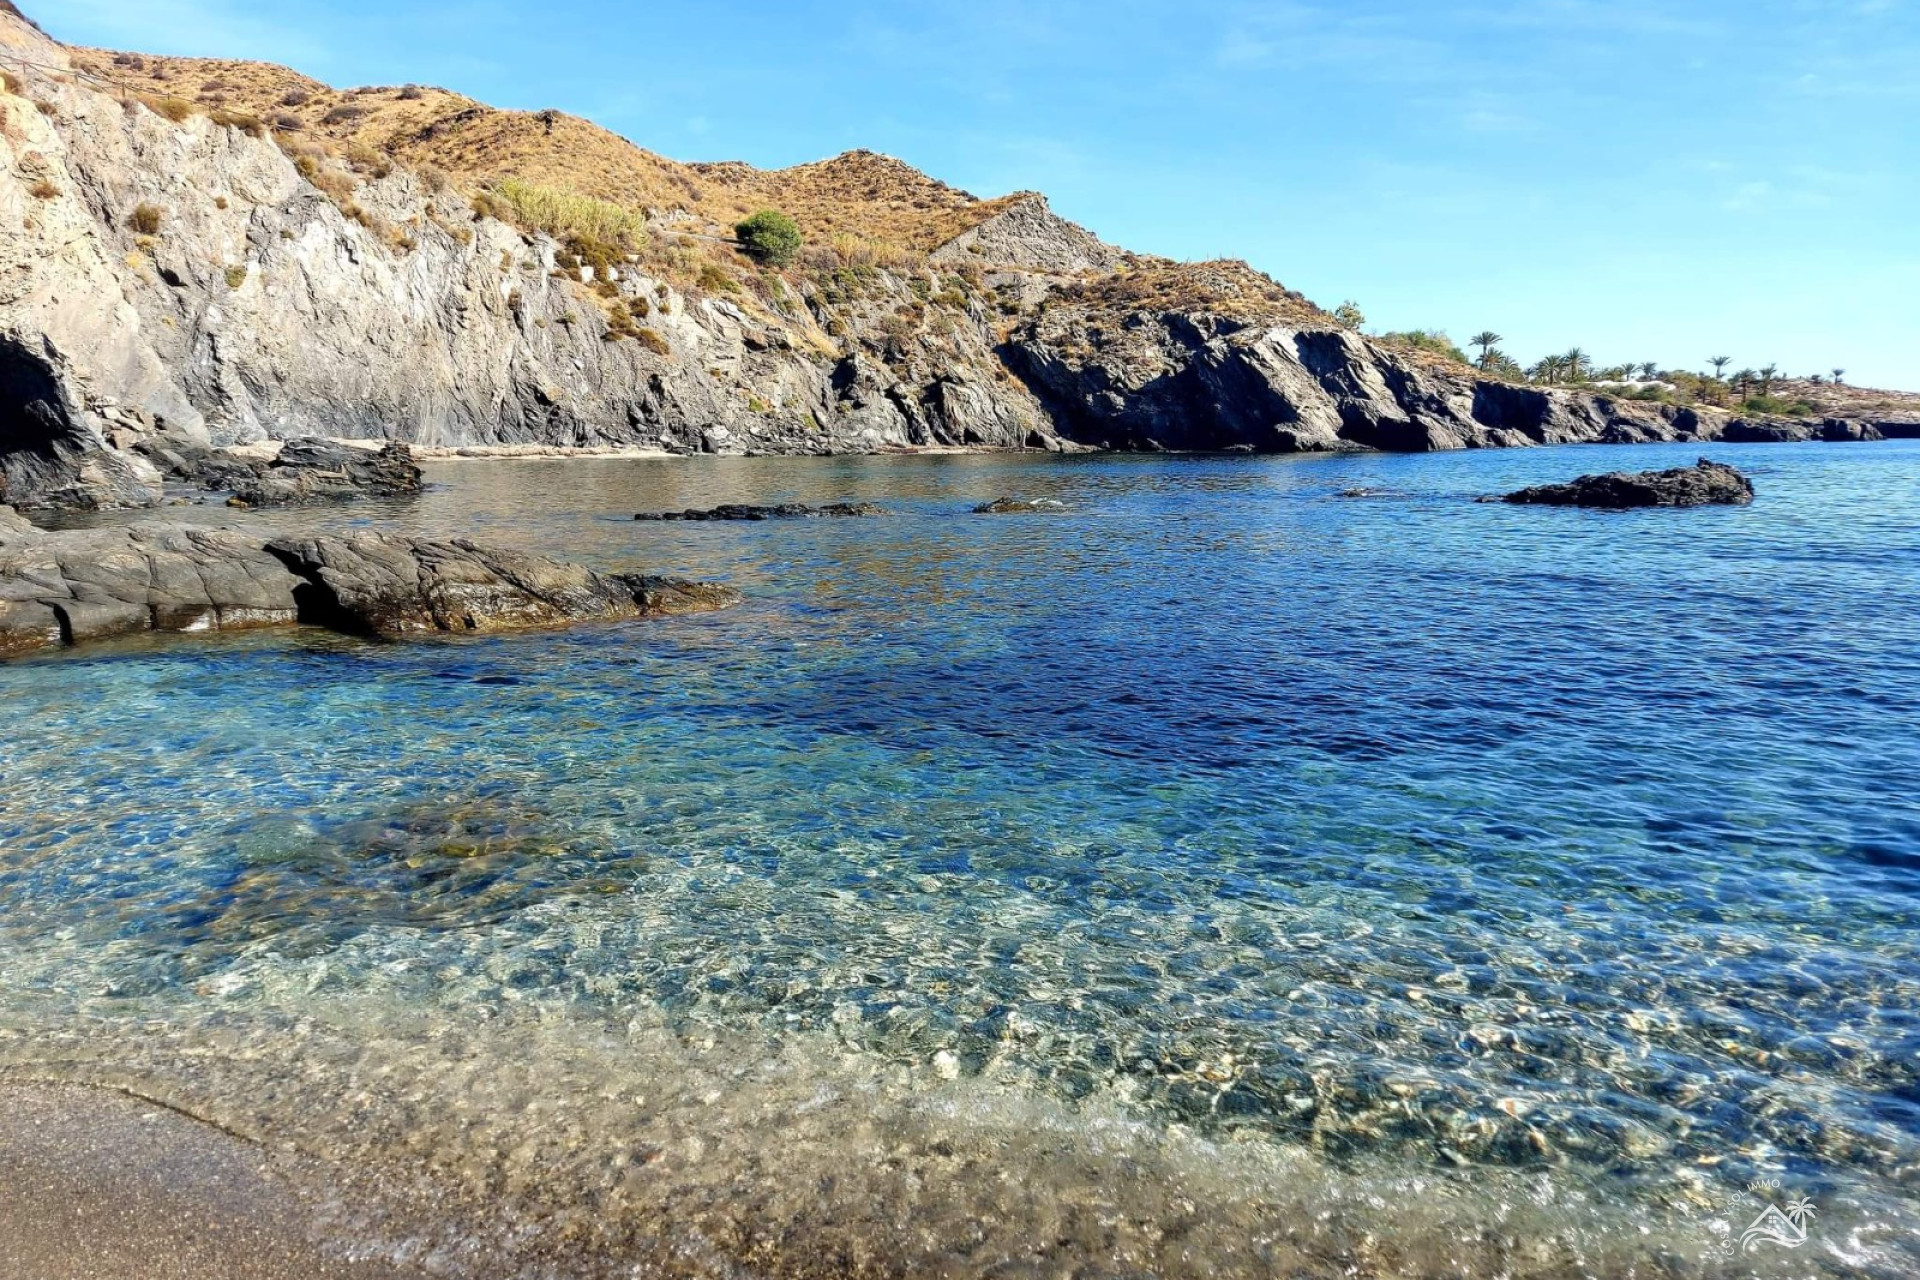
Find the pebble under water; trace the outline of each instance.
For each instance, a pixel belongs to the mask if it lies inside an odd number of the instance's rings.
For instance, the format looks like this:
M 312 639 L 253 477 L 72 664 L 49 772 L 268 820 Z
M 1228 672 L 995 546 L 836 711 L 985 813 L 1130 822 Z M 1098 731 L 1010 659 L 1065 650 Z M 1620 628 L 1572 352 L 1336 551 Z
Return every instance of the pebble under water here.
M 750 602 L 716 616 L 386 646 L 315 632 L 143 639 L 0 668 L 0 1076 L 113 1085 L 259 1139 L 297 1169 L 330 1248 L 477 1276 L 1913 1276 L 1920 1265 L 1920 613 L 1920 443 L 1714 447 L 1756 480 L 1753 507 L 1609 513 L 1473 504 L 1472 496 L 1604 470 L 1690 464 L 1674 446 L 1273 459 L 934 457 L 875 459 L 444 462 L 409 502 L 260 514 L 191 507 L 184 518 L 300 529 L 367 525 L 488 538 L 594 564 L 727 580 Z M 632 513 L 730 503 L 877 501 L 893 515 L 738 524 L 633 523 Z M 969 515 L 997 494 L 1062 502 L 1056 513 Z M 1773 1205 L 1805 1242 L 1747 1232 Z

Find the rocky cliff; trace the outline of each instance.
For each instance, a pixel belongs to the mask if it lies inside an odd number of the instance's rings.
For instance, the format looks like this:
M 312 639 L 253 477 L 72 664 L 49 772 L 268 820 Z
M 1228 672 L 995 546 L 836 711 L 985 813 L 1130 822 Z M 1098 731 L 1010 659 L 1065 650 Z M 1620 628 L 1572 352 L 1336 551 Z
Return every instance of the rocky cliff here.
M 1122 252 L 1058 217 L 1033 193 L 981 202 L 865 152 L 773 174 L 736 166 L 677 166 L 628 148 L 667 176 L 608 187 L 603 195 L 681 183 L 679 203 L 645 205 L 631 251 L 584 261 L 577 240 L 539 230 L 489 193 L 474 139 L 512 138 L 488 154 L 526 159 L 588 130 L 584 122 L 507 113 L 411 89 L 338 92 L 256 64 L 200 64 L 66 49 L 6 9 L 0 15 L 0 501 L 21 505 L 138 505 L 158 500 L 160 477 L 132 447 L 155 433 L 213 445 L 313 435 L 443 445 L 648 445 L 681 452 L 827 453 L 922 445 L 1147 449 L 1436 449 L 1570 441 L 1711 438 L 1720 425 L 1685 412 L 1479 379 L 1469 369 L 1367 340 L 1241 263 L 1177 264 Z M 787 271 L 755 269 L 711 219 L 764 198 L 795 204 L 814 247 Z M 902 236 L 904 249 L 838 229 L 861 220 Z M 301 103 L 301 114 L 272 116 L 274 103 Z M 592 146 L 629 146 L 596 131 Z M 467 164 L 450 174 L 432 156 Z

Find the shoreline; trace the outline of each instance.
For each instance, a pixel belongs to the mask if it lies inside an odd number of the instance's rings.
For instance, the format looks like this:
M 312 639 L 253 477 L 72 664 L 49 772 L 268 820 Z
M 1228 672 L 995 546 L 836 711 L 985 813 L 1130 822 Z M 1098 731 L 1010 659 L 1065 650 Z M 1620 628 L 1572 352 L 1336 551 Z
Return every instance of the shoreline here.
M 348 1260 L 328 1254 L 299 1227 L 315 1213 L 278 1169 L 275 1157 L 257 1145 L 175 1110 L 119 1092 L 85 1086 L 0 1080 L 0 1186 L 0 1274 L 100 1280 L 416 1280 L 425 1273 L 381 1262 Z

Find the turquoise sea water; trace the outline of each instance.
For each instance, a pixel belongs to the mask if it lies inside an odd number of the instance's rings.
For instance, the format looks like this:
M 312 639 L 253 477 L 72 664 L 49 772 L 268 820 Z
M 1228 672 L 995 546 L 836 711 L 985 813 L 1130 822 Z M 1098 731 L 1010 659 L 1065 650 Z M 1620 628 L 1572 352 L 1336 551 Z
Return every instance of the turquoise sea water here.
M 1914 1275 L 1920 1264 L 1920 963 L 1920 444 L 1718 447 L 1756 479 L 1752 508 L 1601 514 L 1471 503 L 1471 496 L 1603 469 L 1688 464 L 1694 455 L 1660 447 L 1264 460 L 947 458 L 442 463 L 416 502 L 245 517 L 281 528 L 377 525 L 495 539 L 595 564 L 728 580 L 751 602 L 713 617 L 388 646 L 306 632 L 139 642 L 0 668 L 0 1071 L 126 1086 L 332 1167 L 313 1187 L 318 1227 L 338 1245 L 486 1275 L 845 1274 Z M 887 518 L 683 525 L 632 523 L 633 511 L 781 500 L 882 502 Z M 1805 1244 L 1740 1240 L 1768 1204 L 1811 1203 Z M 1063 501 L 1062 514 L 978 517 L 966 508 L 1001 493 Z

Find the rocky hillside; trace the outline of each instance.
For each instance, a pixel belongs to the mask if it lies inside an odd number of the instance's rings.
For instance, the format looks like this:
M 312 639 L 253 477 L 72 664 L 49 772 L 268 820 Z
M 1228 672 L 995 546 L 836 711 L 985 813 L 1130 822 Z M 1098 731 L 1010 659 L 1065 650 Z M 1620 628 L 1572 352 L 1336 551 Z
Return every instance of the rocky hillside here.
M 443 445 L 651 446 L 683 452 L 824 453 L 935 445 L 1149 449 L 1430 449 L 1554 442 L 1713 437 L 1720 420 L 1688 411 L 1491 381 L 1456 363 L 1374 343 L 1240 262 L 1180 264 L 1124 252 L 1056 216 L 1036 193 L 983 201 L 869 152 L 779 171 L 671 162 L 566 114 L 500 111 L 444 91 L 411 86 L 338 91 L 279 67 L 69 49 L 0 3 L 0 501 L 23 505 L 137 505 L 158 500 L 160 478 L 132 447 L 155 433 L 215 445 L 314 435 Z M 778 271 L 743 257 L 727 229 L 743 213 L 773 205 L 797 218 L 808 248 Z

